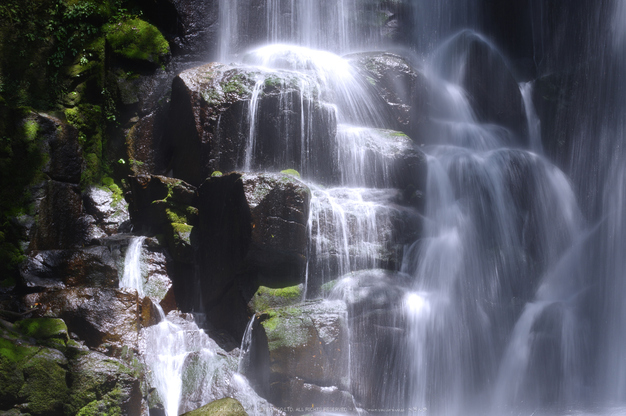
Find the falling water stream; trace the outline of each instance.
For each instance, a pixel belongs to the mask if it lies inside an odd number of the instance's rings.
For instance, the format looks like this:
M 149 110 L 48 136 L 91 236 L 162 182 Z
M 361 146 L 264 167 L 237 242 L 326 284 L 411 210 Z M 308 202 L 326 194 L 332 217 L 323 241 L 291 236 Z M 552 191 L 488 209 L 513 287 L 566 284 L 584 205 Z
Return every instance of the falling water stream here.
M 298 169 L 312 191 L 307 276 L 307 296 L 318 297 L 320 285 L 338 280 L 328 297 L 352 305 L 359 296 L 393 300 L 376 306 L 381 319 L 371 325 L 363 320 L 347 319 L 350 340 L 374 339 L 386 330 L 390 346 L 385 350 L 369 349 L 366 343 L 350 345 L 346 378 L 359 414 L 381 414 L 367 408 L 388 409 L 389 414 L 466 415 L 498 415 L 623 414 L 626 397 L 625 282 L 626 223 L 624 217 L 626 178 L 624 154 L 624 94 L 606 93 L 606 116 L 589 121 L 582 112 L 570 121 L 582 130 L 567 163 L 556 166 L 544 146 L 542 123 L 533 102 L 535 82 L 514 83 L 526 122 L 521 134 L 493 120 L 483 120 L 464 83 L 470 45 L 475 41 L 503 62 L 508 62 L 488 38 L 478 33 L 483 23 L 474 0 L 448 0 L 440 2 L 416 1 L 410 9 L 415 21 L 414 43 L 431 89 L 433 105 L 425 152 L 427 171 L 423 213 L 402 201 L 401 189 L 396 189 L 390 162 L 395 155 L 418 148 L 406 135 L 393 133 L 393 121 L 365 80 L 342 54 L 383 45 L 383 35 L 366 27 L 374 6 L 355 0 L 325 1 L 267 1 L 259 24 L 249 25 L 255 18 L 251 0 L 220 1 L 222 32 L 219 59 L 261 69 L 247 109 L 249 128 L 243 171 L 272 170 L 286 158 L 268 164 L 257 148 L 258 122 L 265 83 L 278 76 L 280 88 L 299 91 L 299 102 L 286 92 L 278 101 L 299 123 L 300 129 L 284 138 L 287 147 L 299 148 Z M 237 370 L 251 345 L 252 320 L 245 333 L 238 365 L 226 371 L 219 348 L 189 318 L 169 315 L 145 332 L 148 349 L 146 360 L 168 416 L 218 396 L 211 393 L 225 376 L 229 389 L 252 414 L 262 414 L 260 402 Z M 615 17 L 608 29 L 616 39 L 605 55 L 617 86 L 623 91 L 625 15 L 623 2 L 615 0 Z M 140 242 L 129 247 L 123 283 L 142 292 L 139 267 Z M 607 162 L 588 178 L 576 168 L 597 134 L 604 153 L 593 149 L 595 163 Z M 323 135 L 310 120 L 320 107 L 325 118 L 338 122 L 327 147 L 317 143 Z M 328 147 L 335 176 L 323 175 L 317 148 Z M 591 196 L 579 194 L 593 179 L 601 185 Z M 190 358 L 201 368 L 191 375 L 182 373 Z M 197 377 L 194 389 L 183 391 L 183 378 Z M 377 376 L 369 368 L 379 361 L 390 364 Z M 358 389 L 371 384 L 376 394 L 368 399 Z M 495 82 L 489 94 L 504 94 Z

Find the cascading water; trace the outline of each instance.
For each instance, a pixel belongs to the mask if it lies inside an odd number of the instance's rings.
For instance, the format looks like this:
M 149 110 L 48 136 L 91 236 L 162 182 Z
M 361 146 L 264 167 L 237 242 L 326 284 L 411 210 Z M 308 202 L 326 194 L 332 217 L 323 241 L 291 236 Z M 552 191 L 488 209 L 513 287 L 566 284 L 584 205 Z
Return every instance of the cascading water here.
M 598 22 L 610 23 L 583 50 L 592 57 L 574 77 L 574 99 L 588 99 L 599 107 L 585 114 L 581 104 L 560 100 L 553 120 L 541 119 L 536 94 L 546 94 L 546 79 L 520 83 L 509 75 L 508 63 L 494 43 L 477 31 L 490 26 L 481 16 L 482 1 L 462 0 L 400 2 L 415 19 L 412 43 L 425 62 L 424 72 L 430 87 L 429 125 L 420 141 L 431 144 L 424 148 L 428 170 L 422 215 L 407 200 L 392 163 L 398 156 L 417 151 L 411 139 L 393 130 L 399 125 L 365 77 L 346 59 L 334 54 L 382 45 L 383 32 L 374 30 L 369 18 L 385 10 L 378 2 L 336 1 L 267 1 L 260 5 L 247 0 L 220 1 L 221 61 L 235 59 L 258 72 L 247 110 L 248 139 L 240 169 L 273 171 L 296 167 L 312 190 L 306 292 L 311 297 L 325 294 L 348 305 L 349 360 L 342 388 L 349 390 L 357 412 L 442 415 L 563 414 L 569 410 L 606 414 L 610 406 L 623 406 L 626 399 L 626 356 L 624 344 L 626 269 L 623 253 L 626 248 L 624 122 L 624 5 L 618 0 L 573 9 L 597 12 Z M 557 27 L 538 27 L 536 14 L 555 13 L 558 8 L 540 0 L 530 2 L 533 43 L 535 70 L 546 76 L 558 68 L 561 51 L 549 52 L 564 42 Z M 208 385 L 219 355 L 210 344 L 180 339 L 166 347 L 169 355 L 194 356 L 202 370 L 193 374 Z M 280 113 L 277 144 L 268 151 L 256 142 L 263 133 L 263 109 L 273 88 L 280 92 L 272 97 Z M 570 123 L 577 129 L 565 155 L 549 153 L 546 121 L 565 130 Z M 182 394 L 188 402 L 213 397 L 199 387 Z M 485 85 L 472 78 L 480 65 L 493 69 Z M 157 331 L 180 327 L 167 319 L 155 326 L 152 344 L 159 345 Z M 178 396 L 164 399 L 169 416 L 180 409 Z M 607 64 L 608 81 L 585 82 L 588 71 L 599 78 Z M 242 359 L 251 344 L 252 320 L 242 345 Z M 244 377 L 234 374 L 232 385 L 245 384 Z M 248 401 L 243 404 L 257 415 L 261 411 Z M 321 286 L 338 279 L 332 290 Z M 588 27 L 600 26 L 590 17 Z M 314 117 L 324 118 L 326 123 L 313 122 Z M 178 369 L 175 359 L 168 368 Z M 182 379 L 162 374 L 160 378 Z
M 148 371 L 148 384 L 155 389 L 166 416 L 176 416 L 182 413 L 193 410 L 213 400 L 228 396 L 237 398 L 246 408 L 258 415 L 274 414 L 266 401 L 260 398 L 241 375 L 237 373 L 240 359 L 229 357 L 195 322 L 191 315 L 171 312 L 166 316 L 158 302 L 154 300 L 153 304 L 159 316 L 159 323 L 142 329 L 143 359 Z M 125 257 L 123 277 L 120 281 L 120 287 L 137 290 L 139 297 L 143 298 L 145 281 L 142 271 L 142 247 L 145 237 L 134 237 L 130 242 Z

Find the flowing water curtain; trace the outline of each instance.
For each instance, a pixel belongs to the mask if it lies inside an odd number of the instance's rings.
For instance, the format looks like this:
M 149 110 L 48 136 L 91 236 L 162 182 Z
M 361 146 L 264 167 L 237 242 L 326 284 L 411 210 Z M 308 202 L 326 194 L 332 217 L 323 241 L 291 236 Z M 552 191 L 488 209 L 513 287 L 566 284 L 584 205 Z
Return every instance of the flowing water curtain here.
M 279 43 L 295 44 L 315 49 L 320 49 L 336 53 L 345 53 L 368 46 L 378 45 L 382 37 L 384 14 L 381 10 L 385 2 L 378 0 L 269 0 L 265 1 L 253 0 L 220 0 L 220 16 L 221 34 L 219 58 L 223 63 L 247 49 L 264 44 Z

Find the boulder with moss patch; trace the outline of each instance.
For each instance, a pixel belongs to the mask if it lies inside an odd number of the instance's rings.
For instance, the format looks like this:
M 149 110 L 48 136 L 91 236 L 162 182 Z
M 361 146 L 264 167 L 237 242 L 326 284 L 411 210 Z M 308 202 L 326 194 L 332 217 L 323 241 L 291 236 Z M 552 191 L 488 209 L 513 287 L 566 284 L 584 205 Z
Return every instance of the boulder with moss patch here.
M 113 52 L 117 55 L 123 58 L 135 61 L 147 62 L 151 64 L 158 65 L 165 63 L 170 53 L 169 45 L 167 41 L 156 27 L 139 18 L 135 18 L 105 25 L 106 38 Z
M 118 356 L 126 347 L 137 351 L 140 309 L 137 292 L 133 290 L 122 290 L 98 288 L 72 288 L 29 294 L 22 299 L 26 307 L 40 307 L 34 314 L 39 317 L 61 318 L 66 322 L 70 331 L 76 333 L 91 348 Z
M 279 406 L 310 406 L 311 402 L 305 403 L 305 398 L 315 397 L 316 406 L 325 406 L 338 405 L 337 399 L 346 396 L 345 391 L 349 389 L 348 370 L 348 335 L 346 323 L 346 311 L 344 302 L 319 301 L 269 310 L 262 324 L 268 342 L 270 361 L 270 398 Z M 304 382 L 312 386 L 334 386 L 339 393 L 335 395 L 325 395 L 325 389 L 318 389 L 318 395 L 305 395 L 294 387 Z
M 274 309 L 297 304 L 302 301 L 303 291 L 303 284 L 298 284 L 300 285 L 282 288 L 269 288 L 261 285 L 249 303 L 249 307 L 253 312 L 258 313 L 264 312 L 270 309 Z
M 212 402 L 199 408 L 183 414 L 183 416 L 247 416 L 248 414 L 243 407 L 240 402 L 232 398 L 223 398 Z
M 196 188 L 179 179 L 155 175 L 140 175 L 129 178 L 131 193 L 130 211 L 133 224 L 140 230 L 145 232 L 164 235 L 169 249 L 175 260 L 184 263 L 192 264 L 194 255 L 193 240 L 193 229 L 198 220 L 198 211 L 195 206 L 197 198 Z

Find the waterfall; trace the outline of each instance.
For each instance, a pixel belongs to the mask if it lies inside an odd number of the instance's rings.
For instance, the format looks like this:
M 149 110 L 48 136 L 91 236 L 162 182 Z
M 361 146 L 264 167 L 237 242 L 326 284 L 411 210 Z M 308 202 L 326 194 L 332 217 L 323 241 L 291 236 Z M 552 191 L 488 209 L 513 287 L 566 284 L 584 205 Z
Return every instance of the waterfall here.
M 145 237 L 136 237 L 131 240 L 126 253 L 124 263 L 124 270 L 123 275 L 119 282 L 120 288 L 129 288 L 137 290 L 139 296 L 143 298 L 144 292 L 144 285 L 142 273 L 141 260 L 142 250 Z
M 153 303 L 161 320 L 157 324 L 141 329 L 141 342 L 143 346 L 143 359 L 148 371 L 148 384 L 156 390 L 158 398 L 161 402 L 166 416 L 176 416 L 182 413 L 193 410 L 211 401 L 227 396 L 236 398 L 250 411 L 257 415 L 274 414 L 266 401 L 258 396 L 250 386 L 247 380 L 237 372 L 242 358 L 231 357 L 197 325 L 192 315 L 173 311 L 166 315 L 156 299 Z M 137 290 L 140 300 L 143 296 L 144 284 L 142 276 L 142 250 L 145 237 L 133 237 L 125 255 L 124 277 L 120 281 L 120 287 Z M 241 354 L 245 354 L 244 347 Z
M 296 167 L 311 190 L 306 286 L 302 304 L 321 296 L 347 304 L 348 360 L 343 386 L 353 401 L 357 413 L 379 408 L 400 413 L 418 412 L 436 416 L 522 414 L 606 414 L 626 404 L 625 295 L 626 204 L 624 56 L 624 4 L 618 0 L 589 4 L 573 1 L 568 6 L 540 0 L 512 6 L 476 0 L 414 1 L 220 1 L 220 59 L 254 72 L 255 82 L 241 116 L 247 127 L 245 154 L 236 169 L 273 172 Z M 345 54 L 386 47 L 385 31 L 389 22 L 408 24 L 407 62 L 418 63 L 428 86 L 428 120 L 418 137 L 405 136 L 397 117 L 398 103 L 389 103 L 389 86 L 381 88 Z M 415 163 L 423 152 L 427 169 L 422 204 L 411 202 L 413 187 L 406 184 L 407 170 L 397 170 L 397 159 L 406 158 Z M 219 355 L 207 340 L 170 355 L 195 358 L 208 372 Z M 497 38 L 510 29 L 495 18 L 518 13 L 524 24 L 515 29 L 530 39 Z M 242 340 L 238 368 L 255 365 L 248 356 L 253 336 L 253 316 Z M 278 112 L 273 130 L 263 124 L 269 105 Z M 177 326 L 166 318 L 152 331 L 171 330 Z M 237 372 L 229 374 L 233 386 L 245 384 L 245 378 Z M 207 397 L 202 387 L 182 395 Z M 174 359 L 166 371 L 183 371 Z M 191 341 L 178 338 L 170 351 Z M 393 72 L 391 85 L 402 77 Z M 581 29 L 584 36 L 567 36 Z

